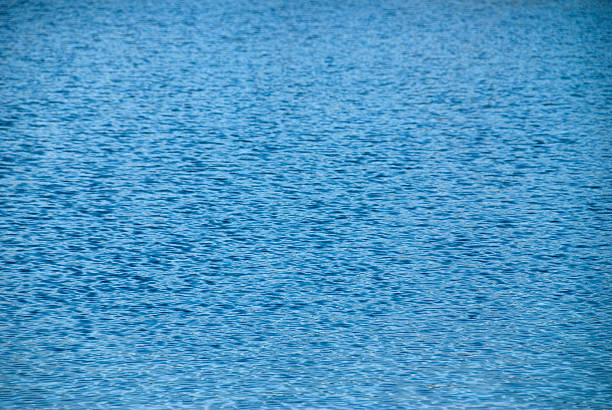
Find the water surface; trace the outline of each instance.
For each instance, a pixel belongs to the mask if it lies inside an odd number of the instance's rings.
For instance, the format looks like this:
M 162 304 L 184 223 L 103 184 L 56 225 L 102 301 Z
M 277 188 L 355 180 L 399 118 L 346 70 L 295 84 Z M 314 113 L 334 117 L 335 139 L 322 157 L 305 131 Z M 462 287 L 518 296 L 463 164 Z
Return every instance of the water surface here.
M 3 1 L 0 12 L 0 408 L 442 408 L 605 408 L 612 402 L 610 337 L 612 97 L 612 3 L 603 1 L 345 1 L 196 1 L 166 2 Z

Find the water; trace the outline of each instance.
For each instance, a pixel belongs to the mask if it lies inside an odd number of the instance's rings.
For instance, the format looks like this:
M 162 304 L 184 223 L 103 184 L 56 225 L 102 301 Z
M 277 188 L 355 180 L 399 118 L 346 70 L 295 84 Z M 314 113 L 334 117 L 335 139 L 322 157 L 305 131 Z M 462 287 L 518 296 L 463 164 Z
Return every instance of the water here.
M 593 1 L 420 2 L 416 1 L 186 1 L 178 2 L 114 1 L 4 1 L 0 7 L 0 231 L 0 408 L 441 408 L 606 408 L 612 400 L 611 301 L 611 193 L 612 3 Z

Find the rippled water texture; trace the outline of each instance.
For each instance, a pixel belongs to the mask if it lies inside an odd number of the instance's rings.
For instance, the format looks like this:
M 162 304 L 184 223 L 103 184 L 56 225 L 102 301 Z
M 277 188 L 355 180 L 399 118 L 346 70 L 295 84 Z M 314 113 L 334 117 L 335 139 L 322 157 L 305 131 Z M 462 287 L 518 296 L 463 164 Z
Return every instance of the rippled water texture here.
M 606 408 L 612 401 L 611 303 L 612 161 L 612 2 L 603 1 L 280 1 L 3 1 L 0 7 L 0 171 L 0 408 L 261 408 L 461 408 Z

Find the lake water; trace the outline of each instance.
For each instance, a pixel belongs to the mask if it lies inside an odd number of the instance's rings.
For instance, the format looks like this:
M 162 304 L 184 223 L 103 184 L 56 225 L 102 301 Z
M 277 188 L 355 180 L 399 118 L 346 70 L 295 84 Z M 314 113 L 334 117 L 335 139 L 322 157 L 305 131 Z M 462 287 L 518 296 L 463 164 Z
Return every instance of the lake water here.
M 612 400 L 611 289 L 612 265 L 612 2 L 602 1 L 245 1 L 6 1 L 0 5 L 0 402 L 2 408 L 453 408 L 608 408 Z

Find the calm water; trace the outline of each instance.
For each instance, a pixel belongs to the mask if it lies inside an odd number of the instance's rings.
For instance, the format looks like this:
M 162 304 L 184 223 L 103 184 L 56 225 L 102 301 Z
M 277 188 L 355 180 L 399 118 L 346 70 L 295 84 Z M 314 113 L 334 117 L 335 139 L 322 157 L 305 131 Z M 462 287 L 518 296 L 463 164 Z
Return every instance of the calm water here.
M 321 1 L 107 1 L 3 1 L 0 7 L 0 408 L 443 408 L 606 408 L 612 401 L 612 268 L 612 2 L 600 1 Z

